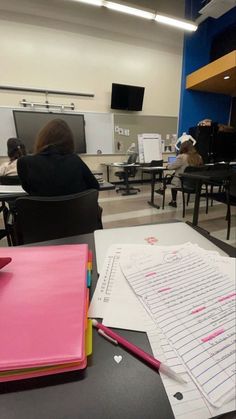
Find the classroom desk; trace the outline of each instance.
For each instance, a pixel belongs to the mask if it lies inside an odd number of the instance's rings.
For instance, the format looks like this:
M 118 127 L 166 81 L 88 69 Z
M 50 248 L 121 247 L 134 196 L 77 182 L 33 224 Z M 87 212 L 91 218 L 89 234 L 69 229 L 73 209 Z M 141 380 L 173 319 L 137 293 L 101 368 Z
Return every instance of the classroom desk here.
M 157 373 L 120 347 L 115 346 L 103 338 L 94 329 L 93 334 L 93 353 L 88 362 L 87 370 L 25 380 L 5 383 L 0 383 L 0 419 L 6 419 L 128 419 L 174 419 L 172 411 L 161 380 Z M 35 244 L 33 245 L 43 245 L 87 243 L 95 253 L 93 234 L 88 235 L 77 236 Z M 148 352 L 151 350 L 145 333 L 121 330 L 117 332 Z M 231 255 L 232 247 L 212 237 L 198 227 L 194 229 Z M 95 258 L 94 259 L 92 293 L 95 289 L 97 277 Z M 123 358 L 121 364 L 116 364 L 113 357 L 121 354 Z M 225 414 L 223 419 L 234 419 L 234 413 Z
M 196 184 L 196 189 L 194 207 L 192 223 L 196 227 L 198 223 L 199 211 L 200 201 L 201 189 L 203 184 L 210 184 L 218 181 L 225 181 L 231 177 L 231 173 L 232 173 L 230 169 L 226 170 L 215 170 L 197 172 L 185 173 L 184 173 L 179 176 L 185 179 L 195 180 Z
M 112 165 L 112 163 L 101 163 L 101 165 L 106 167 L 107 176 L 107 180 L 109 183 L 110 177 L 110 168 Z
M 105 181 L 104 180 L 101 184 L 99 181 L 99 191 L 113 190 L 115 189 L 115 185 L 109 182 Z
M 21 185 L 0 185 L 0 201 L 6 201 L 13 200 L 22 196 L 26 196 L 28 195 L 23 189 Z M 99 183 L 99 190 L 102 191 L 115 189 L 115 186 L 111 183 L 104 181 L 101 183 Z

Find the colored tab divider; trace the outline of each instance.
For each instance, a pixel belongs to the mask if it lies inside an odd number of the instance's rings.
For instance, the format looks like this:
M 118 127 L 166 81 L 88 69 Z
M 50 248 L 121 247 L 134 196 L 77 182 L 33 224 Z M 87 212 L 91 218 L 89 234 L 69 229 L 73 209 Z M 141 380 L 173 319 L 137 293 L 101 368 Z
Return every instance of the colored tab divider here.
M 88 252 L 88 257 L 87 274 L 87 287 L 91 288 L 92 276 L 92 252 L 90 249 Z

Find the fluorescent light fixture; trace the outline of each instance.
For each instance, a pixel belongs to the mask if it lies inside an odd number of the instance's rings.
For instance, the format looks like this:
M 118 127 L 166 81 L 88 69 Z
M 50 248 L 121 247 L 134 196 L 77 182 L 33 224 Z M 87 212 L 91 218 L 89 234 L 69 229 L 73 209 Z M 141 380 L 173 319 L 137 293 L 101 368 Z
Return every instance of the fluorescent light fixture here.
M 103 6 L 104 1 L 102 0 L 76 0 L 76 1 L 87 4 L 98 6 Z
M 156 17 L 155 16 L 153 13 L 139 9 L 138 9 L 120 4 L 108 1 L 104 1 L 103 5 L 109 9 L 124 13 L 137 16 L 138 17 L 146 18 L 147 19 L 152 20 Z
M 197 25 L 185 20 L 181 20 L 170 17 L 152 13 L 151 12 L 140 9 L 113 2 L 104 0 L 74 0 L 81 3 L 93 5 L 98 6 L 103 6 L 107 8 L 115 11 L 132 15 L 150 20 L 156 20 L 157 22 L 166 24 L 182 29 L 190 31 L 197 31 Z
M 197 29 L 197 25 L 194 24 L 187 21 L 180 20 L 165 16 L 157 14 L 155 18 L 155 19 L 157 22 L 166 24 L 179 28 L 191 31 L 196 31 Z
M 224 76 L 224 80 L 230 79 L 230 76 Z

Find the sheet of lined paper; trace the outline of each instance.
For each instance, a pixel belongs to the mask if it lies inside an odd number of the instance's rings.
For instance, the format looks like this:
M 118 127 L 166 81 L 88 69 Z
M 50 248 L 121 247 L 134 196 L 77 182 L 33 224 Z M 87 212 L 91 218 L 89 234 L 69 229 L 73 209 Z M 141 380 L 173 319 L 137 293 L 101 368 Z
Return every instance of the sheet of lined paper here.
M 139 254 L 131 251 L 122 258 L 121 265 L 124 274 L 135 292 L 141 299 L 145 307 L 151 315 L 154 322 L 158 325 L 185 366 L 191 377 L 212 405 L 221 405 L 227 396 L 232 394 L 234 388 L 235 362 L 235 285 L 233 280 L 222 272 L 198 252 L 196 247 L 190 245 L 180 249 L 158 251 L 154 249 L 146 254 Z

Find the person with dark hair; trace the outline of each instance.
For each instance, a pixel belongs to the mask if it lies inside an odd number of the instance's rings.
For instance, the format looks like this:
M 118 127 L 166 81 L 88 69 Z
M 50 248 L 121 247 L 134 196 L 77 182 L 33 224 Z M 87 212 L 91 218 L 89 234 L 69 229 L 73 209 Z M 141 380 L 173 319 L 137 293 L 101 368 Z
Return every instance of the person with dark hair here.
M 17 138 L 9 138 L 7 142 L 7 152 L 9 159 L 9 161 L 4 163 L 0 166 L 0 176 L 17 176 L 17 159 L 26 154 L 25 146 L 21 140 Z
M 17 168 L 18 174 L 21 180 L 23 189 L 31 195 L 38 196 L 52 196 L 67 195 L 81 192 L 88 189 L 99 189 L 99 185 L 96 179 L 87 166 L 82 160 L 74 151 L 74 144 L 73 135 L 69 127 L 66 122 L 60 119 L 54 119 L 46 124 L 41 130 L 36 138 L 35 149 L 35 154 L 20 158 L 17 163 Z
M 177 198 L 177 188 L 181 188 L 181 183 L 179 175 L 183 173 L 186 167 L 190 166 L 197 167 L 202 165 L 203 163 L 202 157 L 199 155 L 193 145 L 192 141 L 186 141 L 181 144 L 180 150 L 175 162 L 172 163 L 167 166 L 167 169 L 176 170 L 173 178 L 171 181 L 171 189 L 172 199 L 169 205 L 176 208 L 177 206 L 176 200 Z

